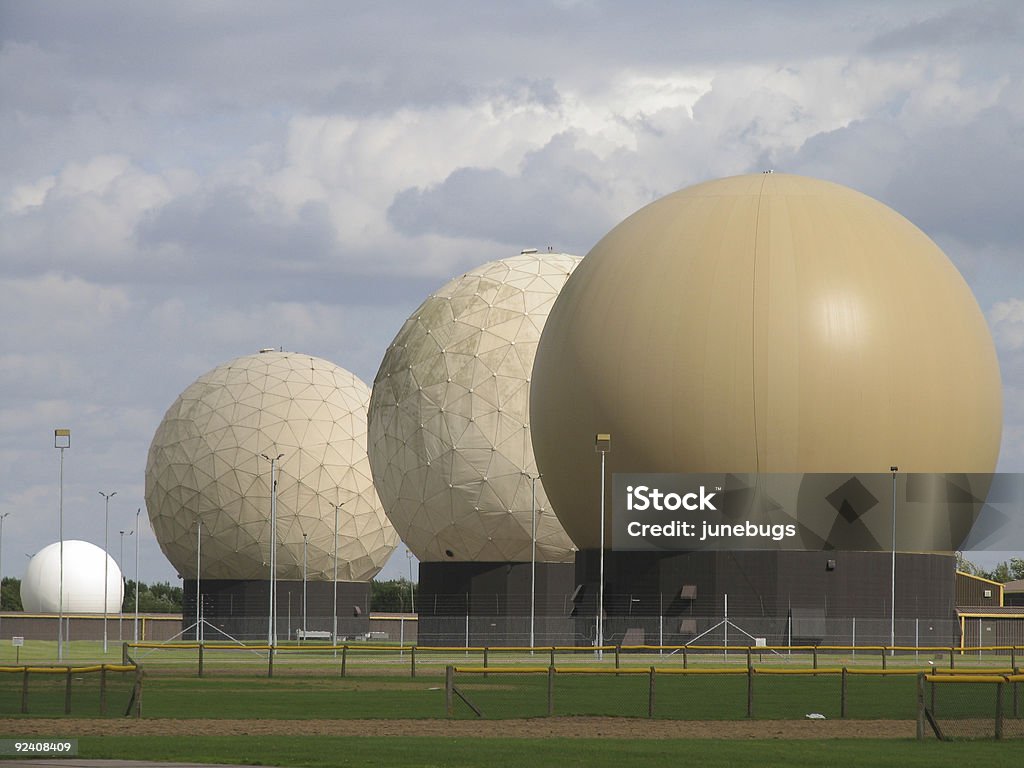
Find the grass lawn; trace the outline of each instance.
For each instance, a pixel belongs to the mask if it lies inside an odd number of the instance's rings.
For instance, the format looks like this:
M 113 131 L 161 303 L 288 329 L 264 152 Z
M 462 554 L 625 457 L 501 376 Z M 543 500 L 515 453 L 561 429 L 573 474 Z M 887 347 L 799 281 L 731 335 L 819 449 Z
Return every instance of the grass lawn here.
M 711 768 L 791 768 L 795 766 L 830 766 L 836 768 L 869 768 L 876 766 L 936 768 L 982 764 L 988 768 L 1020 765 L 1020 743 L 990 741 L 949 743 L 883 740 L 752 741 L 580 739 L 460 739 L 417 737 L 248 737 L 96 737 L 79 739 L 80 757 L 89 758 L 232 763 L 289 766 L 293 768 L 327 766 L 379 766 L 469 768 L 571 767 L 606 768 L 639 765 L 649 768 L 674 768 L 688 764 Z

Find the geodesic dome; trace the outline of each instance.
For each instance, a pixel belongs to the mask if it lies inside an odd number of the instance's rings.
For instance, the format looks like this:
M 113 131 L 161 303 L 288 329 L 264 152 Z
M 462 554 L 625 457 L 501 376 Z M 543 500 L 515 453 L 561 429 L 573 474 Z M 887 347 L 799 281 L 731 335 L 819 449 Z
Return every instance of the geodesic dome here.
M 369 408 L 369 458 L 377 488 L 388 516 L 412 552 L 423 561 L 523 562 L 531 559 L 534 461 L 528 413 L 530 381 L 537 342 L 553 300 L 581 259 L 565 253 L 526 253 L 485 264 L 452 281 L 430 296 L 410 317 L 387 350 L 375 380 Z M 574 546 L 551 511 L 542 481 L 536 481 L 537 559 L 543 562 L 570 562 Z
M 63 545 L 63 588 L 61 588 L 61 543 L 56 542 L 44 547 L 31 558 L 21 583 L 21 598 L 24 611 L 32 613 L 58 613 L 62 602 L 64 611 L 74 613 L 104 613 L 104 560 L 106 560 L 107 585 L 106 592 L 106 611 L 113 614 L 120 610 L 124 595 L 124 584 L 121 571 L 114 559 L 101 548 L 88 542 L 77 540 L 64 540 Z
M 338 517 L 338 580 L 369 581 L 385 563 L 397 543 L 397 535 L 388 521 L 374 489 L 366 452 L 366 411 L 370 389 L 351 373 L 323 359 L 300 354 L 266 351 L 236 359 L 203 375 L 179 396 L 160 423 L 149 450 L 146 472 L 146 506 L 161 549 L 183 577 L 195 579 L 197 547 L 201 547 L 201 578 L 253 580 L 270 578 L 271 459 L 277 457 L 277 579 L 302 579 L 304 538 L 308 580 L 334 579 L 335 504 L 342 504 Z M 196 519 L 202 522 L 202 545 L 197 538 Z

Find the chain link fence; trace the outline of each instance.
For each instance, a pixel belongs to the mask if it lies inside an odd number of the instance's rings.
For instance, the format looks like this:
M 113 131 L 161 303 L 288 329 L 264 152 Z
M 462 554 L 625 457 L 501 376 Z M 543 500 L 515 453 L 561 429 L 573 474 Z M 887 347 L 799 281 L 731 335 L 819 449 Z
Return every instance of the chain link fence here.
M 1016 669 L 1014 674 L 956 673 L 921 674 L 918 679 L 918 738 L 922 739 L 931 734 L 942 740 L 952 740 L 986 738 L 1024 738 L 1024 690 L 1024 677 Z
M 80 717 L 141 716 L 143 670 L 135 664 L 116 665 L 102 664 L 86 666 L 18 666 L 0 667 L 0 715 L 7 716 L 21 715 L 46 716 L 74 715 Z
M 733 720 L 742 718 L 773 720 L 854 718 L 859 719 L 915 719 L 915 683 L 918 673 L 913 670 L 863 670 L 843 668 L 793 669 L 746 667 L 709 667 L 685 669 L 678 667 L 494 667 L 448 665 L 445 678 L 445 712 L 448 717 L 482 717 L 499 719 L 547 716 L 584 716 L 639 717 L 678 720 Z

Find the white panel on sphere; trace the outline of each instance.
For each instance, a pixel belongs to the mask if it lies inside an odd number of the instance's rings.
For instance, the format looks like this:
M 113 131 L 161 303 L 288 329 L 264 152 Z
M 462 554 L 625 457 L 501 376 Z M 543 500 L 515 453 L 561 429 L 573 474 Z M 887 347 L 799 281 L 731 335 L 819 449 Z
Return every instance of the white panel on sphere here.
M 377 487 L 387 514 L 412 552 L 425 561 L 523 562 L 531 560 L 532 476 L 536 475 L 528 412 L 530 383 L 536 346 L 553 301 L 581 258 L 561 253 L 525 253 L 481 266 L 452 281 L 430 296 L 408 319 L 388 349 L 375 380 L 369 408 L 369 457 Z M 541 481 L 536 482 L 537 559 L 542 562 L 569 562 L 573 556 L 573 545 L 552 512 Z
M 61 542 L 48 545 L 31 558 L 21 584 L 22 609 L 30 613 L 59 613 L 61 601 L 65 613 L 104 613 L 104 563 L 106 559 L 107 583 L 107 613 L 117 613 L 121 608 L 124 592 L 122 573 L 115 561 L 98 546 L 79 540 L 63 541 L 63 589 L 61 589 Z
M 271 481 L 270 458 L 283 454 L 277 465 L 277 579 L 301 580 L 303 575 L 303 534 L 307 534 L 307 579 L 330 582 L 334 575 L 335 504 L 342 503 L 338 519 L 338 579 L 345 581 L 368 581 L 381 569 L 397 544 L 398 536 L 388 521 L 373 486 L 366 450 L 366 412 L 370 389 L 350 372 L 320 358 L 271 350 L 233 360 L 205 374 L 184 391 L 166 413 L 150 445 L 146 471 L 146 505 L 161 550 L 184 578 L 195 578 L 197 548 L 196 519 L 202 520 L 202 578 L 252 580 L 269 578 Z

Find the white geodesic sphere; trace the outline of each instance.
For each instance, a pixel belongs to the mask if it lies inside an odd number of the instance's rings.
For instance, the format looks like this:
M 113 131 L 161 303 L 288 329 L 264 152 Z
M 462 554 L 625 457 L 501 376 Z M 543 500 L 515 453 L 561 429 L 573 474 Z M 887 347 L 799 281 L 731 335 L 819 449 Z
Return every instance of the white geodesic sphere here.
M 581 258 L 567 254 L 532 252 L 488 263 L 453 280 L 429 297 L 408 319 L 388 349 L 375 380 L 369 408 L 369 456 L 376 487 L 389 517 L 412 552 L 423 561 L 523 562 L 531 560 L 532 476 L 537 476 L 529 425 L 529 388 L 537 343 L 551 305 Z M 569 562 L 573 556 L 573 545 L 549 506 L 541 480 L 536 482 L 537 560 L 544 562 Z
M 335 507 L 338 502 L 338 580 L 369 581 L 384 565 L 399 540 L 374 491 L 366 450 L 366 412 L 370 389 L 351 373 L 323 359 L 295 353 L 266 351 L 236 359 L 203 375 L 179 396 L 160 423 L 149 450 L 146 471 L 146 505 L 160 548 L 183 577 L 196 578 L 198 547 L 203 579 L 268 580 L 271 539 L 271 463 L 266 457 L 277 458 L 277 579 L 303 579 L 304 533 L 306 538 L 306 573 L 309 580 L 332 580 L 334 575 Z M 202 524 L 201 544 L 197 536 L 196 517 Z
M 104 559 L 107 572 L 106 609 L 109 614 L 120 611 L 124 594 L 124 585 L 121 571 L 116 562 L 98 546 L 79 540 L 65 540 L 63 544 L 63 578 L 61 578 L 61 543 L 56 542 L 46 546 L 31 558 L 21 583 L 21 598 L 24 611 L 31 613 L 58 613 L 63 602 L 63 611 L 70 613 L 104 613 Z

